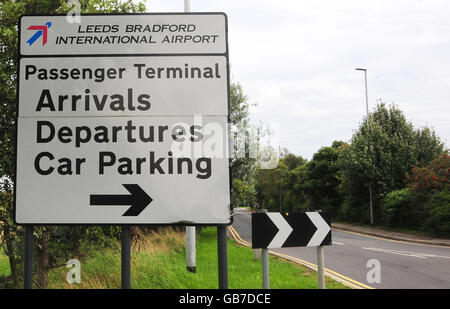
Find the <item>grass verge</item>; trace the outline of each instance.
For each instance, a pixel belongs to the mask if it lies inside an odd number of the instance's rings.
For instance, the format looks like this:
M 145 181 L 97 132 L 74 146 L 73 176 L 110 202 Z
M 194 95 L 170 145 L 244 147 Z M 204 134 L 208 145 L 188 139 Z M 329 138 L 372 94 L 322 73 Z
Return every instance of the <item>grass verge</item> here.
M 8 276 L 10 273 L 10 268 L 9 261 L 7 256 L 2 253 L 4 252 L 0 252 L 0 276 Z
M 140 235 L 138 241 L 134 241 L 132 249 L 132 280 L 131 284 L 132 288 L 166 289 L 200 289 L 209 288 L 214 289 L 218 288 L 216 228 L 204 228 L 197 234 L 197 274 L 186 272 L 185 259 L 185 235 L 170 228 L 166 228 L 158 233 L 153 233 L 149 235 Z M 61 268 L 52 270 L 49 275 L 49 288 L 120 288 L 120 255 L 119 244 L 116 248 L 95 252 L 82 262 L 81 279 L 81 284 L 70 284 L 65 281 L 67 269 Z M 234 241 L 228 239 L 228 250 L 229 287 L 233 289 L 256 289 L 262 287 L 261 262 L 254 260 L 252 249 L 237 245 Z M 270 256 L 270 282 L 271 288 L 302 289 L 316 289 L 318 284 L 316 273 L 300 265 Z M 327 278 L 327 288 L 347 288 L 343 285 Z

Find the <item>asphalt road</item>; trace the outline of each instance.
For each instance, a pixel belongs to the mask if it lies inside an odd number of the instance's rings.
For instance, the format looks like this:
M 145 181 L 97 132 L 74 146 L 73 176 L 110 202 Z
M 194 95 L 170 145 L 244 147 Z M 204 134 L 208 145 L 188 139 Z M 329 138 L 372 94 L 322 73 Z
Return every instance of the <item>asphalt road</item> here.
M 341 231 L 332 229 L 332 236 L 333 244 L 324 248 L 325 267 L 364 284 L 375 288 L 394 289 L 404 288 L 419 289 L 450 289 L 450 248 L 401 242 Z M 251 243 L 251 213 L 242 209 L 235 209 L 233 227 L 244 240 Z M 316 264 L 316 248 L 312 247 L 294 248 L 270 249 L 274 251 L 285 254 Z M 374 266 L 367 267 L 367 262 L 373 258 L 379 261 L 381 283 L 372 283 L 367 281 L 367 274 Z

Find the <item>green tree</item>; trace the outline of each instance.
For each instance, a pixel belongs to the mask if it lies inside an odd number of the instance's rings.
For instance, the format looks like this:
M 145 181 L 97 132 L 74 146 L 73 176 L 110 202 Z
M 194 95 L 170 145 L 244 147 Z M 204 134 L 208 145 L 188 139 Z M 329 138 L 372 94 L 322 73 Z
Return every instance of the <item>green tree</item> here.
M 233 179 L 239 179 L 246 183 L 250 183 L 254 175 L 256 168 L 256 159 L 250 157 L 249 153 L 251 140 L 249 134 L 251 130 L 249 116 L 249 109 L 250 105 L 248 101 L 248 97 L 244 94 L 242 87 L 239 83 L 232 83 L 230 89 L 230 107 L 231 133 L 233 136 L 233 144 L 232 163 Z
M 72 8 L 67 5 L 66 1 L 60 0 L 3 0 L 0 4 L 0 129 L 0 178 L 6 181 L 15 179 L 14 169 L 16 102 L 16 93 L 18 57 L 17 45 L 18 35 L 17 26 L 20 14 L 65 14 Z M 12 223 L 12 197 L 13 192 L 11 186 L 3 186 L 0 201 L 0 234 L 3 233 L 4 243 L 3 245 L 9 258 L 13 281 L 16 286 L 20 277 L 19 270 L 22 251 L 20 247 L 23 234 L 23 230 Z M 65 234 L 69 236 L 73 235 L 72 240 L 78 241 L 82 228 L 56 227 L 41 227 L 35 229 L 37 259 L 37 277 L 36 284 L 42 288 L 46 288 L 48 270 L 58 259 L 59 247 L 55 245 L 55 235 Z M 143 2 L 136 3 L 131 1 L 121 0 L 79 0 L 82 13 L 113 13 L 142 12 L 146 10 Z
M 307 164 L 307 160 L 301 156 L 297 156 L 288 152 L 283 155 L 281 159 L 282 165 L 279 167 L 283 167 L 280 172 L 280 183 L 279 185 L 281 197 L 279 201 L 282 211 L 285 211 L 289 213 L 303 211 L 305 206 L 305 196 L 303 190 L 298 185 L 304 176 L 303 170 L 302 168 Z
M 270 210 L 275 210 L 277 211 L 281 209 L 281 205 L 280 204 L 282 192 L 281 189 L 281 179 L 282 171 L 287 168 L 282 161 L 280 161 L 277 168 L 273 169 L 258 169 L 256 177 L 256 195 L 258 207 Z
M 335 141 L 331 147 L 323 147 L 313 155 L 313 159 L 307 163 L 304 171 L 302 187 L 308 201 L 309 208 L 315 210 L 320 209 L 330 214 L 335 217 L 342 202 L 342 198 L 338 190 L 340 184 L 340 180 L 338 175 L 339 169 L 338 161 L 340 152 L 346 144 L 342 142 Z
M 340 173 L 342 183 L 340 188 L 345 197 L 341 213 L 344 219 L 362 221 L 366 221 L 369 216 L 369 183 L 372 189 L 374 205 L 374 215 L 377 220 L 384 215 L 380 211 L 380 200 L 391 191 L 403 189 L 406 185 L 406 174 L 415 166 L 423 167 L 428 164 L 442 152 L 443 144 L 433 131 L 429 128 L 415 129 L 411 122 L 406 121 L 405 116 L 394 104 L 387 106 L 383 103 L 379 103 L 369 117 L 369 123 L 364 119 L 359 128 L 354 134 L 349 147 L 344 147 L 339 159 Z
M 279 162 L 277 168 L 273 169 L 259 169 L 257 173 L 256 188 L 258 204 L 263 207 L 269 210 L 290 212 L 297 211 L 303 206 L 303 195 L 299 194 L 300 189 L 297 185 L 301 174 L 300 168 L 305 165 L 306 160 L 300 156 L 297 156 L 288 152 L 285 152 Z
M 288 154 L 284 155 L 282 159 L 288 170 L 291 171 L 307 162 L 308 161 L 301 156 L 297 156 L 291 153 L 286 153 Z
M 247 97 L 244 93 L 242 86 L 238 83 L 232 83 L 230 89 L 230 113 L 232 141 L 232 174 L 233 202 L 235 206 L 246 206 L 255 207 L 256 198 L 255 183 L 256 172 L 258 164 L 258 158 L 253 155 L 252 150 L 257 150 L 258 137 L 262 136 L 262 131 L 257 127 L 251 125 L 249 118 L 249 110 L 250 104 Z
M 240 179 L 237 178 L 233 180 L 233 203 L 235 207 L 254 207 L 256 200 L 256 193 L 255 189 L 253 185 L 249 185 L 245 183 Z

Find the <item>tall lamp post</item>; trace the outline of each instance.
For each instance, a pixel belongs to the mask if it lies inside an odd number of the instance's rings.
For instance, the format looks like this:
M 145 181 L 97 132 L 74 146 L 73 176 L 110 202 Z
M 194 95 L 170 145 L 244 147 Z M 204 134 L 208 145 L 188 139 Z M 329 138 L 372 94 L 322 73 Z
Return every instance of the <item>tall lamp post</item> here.
M 366 109 L 366 117 L 368 129 L 369 131 L 370 129 L 369 114 L 368 97 L 367 76 L 367 69 L 363 68 L 356 68 L 355 70 L 364 72 L 365 89 Z M 373 211 L 372 194 L 371 183 L 369 183 L 369 188 L 370 208 L 370 222 L 372 226 L 374 224 L 373 217 Z

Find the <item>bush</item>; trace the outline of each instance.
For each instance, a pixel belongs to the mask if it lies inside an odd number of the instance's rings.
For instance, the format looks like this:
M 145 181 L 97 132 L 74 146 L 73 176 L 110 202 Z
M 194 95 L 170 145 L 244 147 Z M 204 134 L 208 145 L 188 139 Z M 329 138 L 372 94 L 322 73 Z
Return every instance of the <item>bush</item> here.
M 365 203 L 360 201 L 355 201 L 354 196 L 350 196 L 342 202 L 341 206 L 338 210 L 336 218 L 345 222 L 349 222 L 368 223 L 370 222 L 370 212 L 369 203 Z M 354 205 L 362 205 L 359 207 L 354 207 Z
M 387 194 L 383 200 L 381 206 L 381 212 L 383 221 L 387 224 L 391 226 L 395 226 L 402 227 L 406 225 L 406 221 L 410 221 L 408 217 L 411 212 L 409 208 L 412 200 L 411 195 L 411 191 L 407 188 L 399 190 L 395 190 Z
M 450 191 L 446 190 L 437 192 L 432 195 L 427 202 L 425 206 L 428 211 L 429 216 L 424 225 L 425 229 L 437 235 L 447 237 L 445 238 L 450 238 Z

